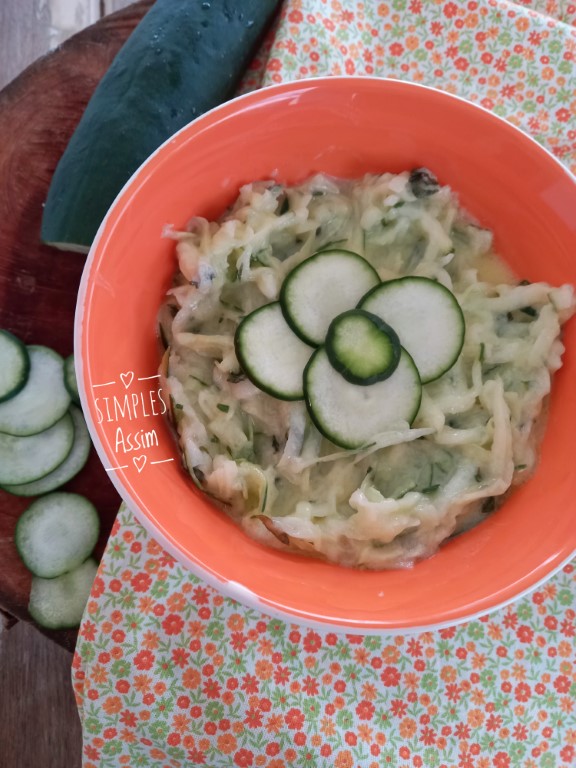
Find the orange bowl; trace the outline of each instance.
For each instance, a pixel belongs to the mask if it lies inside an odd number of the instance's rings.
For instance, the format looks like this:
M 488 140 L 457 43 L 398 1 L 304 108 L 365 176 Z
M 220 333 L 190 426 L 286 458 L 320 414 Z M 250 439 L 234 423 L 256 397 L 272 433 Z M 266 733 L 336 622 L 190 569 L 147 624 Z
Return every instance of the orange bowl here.
M 575 496 L 576 398 L 572 395 L 576 372 L 576 323 L 566 325 L 564 368 L 555 376 L 547 429 L 536 474 L 509 499 L 501 509 L 476 528 L 446 543 L 436 555 L 408 570 L 377 572 L 357 571 L 268 549 L 253 541 L 196 490 L 180 466 L 177 448 L 165 420 L 166 394 L 159 390 L 156 316 L 176 266 L 173 241 L 162 237 L 167 225 L 182 227 L 194 215 L 218 218 L 245 182 L 273 177 L 290 185 L 320 171 L 340 177 L 358 177 L 367 172 L 397 172 L 417 166 L 427 166 L 458 193 L 461 202 L 481 223 L 494 231 L 496 249 L 520 277 L 557 284 L 576 283 L 576 181 L 552 156 L 519 130 L 483 109 L 434 89 L 396 81 L 365 78 L 329 78 L 290 83 L 256 92 L 223 105 L 190 124 L 164 144 L 127 183 L 102 224 L 86 264 L 79 296 L 76 329 L 77 372 L 84 410 L 100 457 L 122 497 L 148 531 L 184 565 L 231 597 L 284 619 L 354 632 L 384 632 L 445 626 L 492 611 L 532 589 L 564 565 L 576 551 Z

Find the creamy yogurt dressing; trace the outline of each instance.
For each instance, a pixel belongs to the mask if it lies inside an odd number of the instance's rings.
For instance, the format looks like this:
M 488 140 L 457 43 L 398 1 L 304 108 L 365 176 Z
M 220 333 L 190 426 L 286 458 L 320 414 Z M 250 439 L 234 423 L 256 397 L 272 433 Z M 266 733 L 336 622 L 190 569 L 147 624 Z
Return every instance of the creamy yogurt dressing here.
M 479 522 L 499 505 L 509 490 L 529 476 L 537 461 L 537 435 L 553 374 L 562 364 L 561 326 L 575 310 L 572 287 L 520 282 L 493 252 L 491 233 L 473 221 L 448 187 L 441 187 L 430 173 L 423 186 L 417 175 L 407 173 L 370 175 L 352 182 L 319 175 L 289 189 L 272 181 L 247 184 L 218 223 L 195 217 L 185 232 L 174 232 L 179 269 L 159 317 L 166 350 L 162 369 L 184 464 L 194 481 L 251 536 L 271 546 L 317 556 L 348 566 L 376 569 L 406 567 L 434 553 L 445 539 Z M 243 316 L 277 299 L 283 281 L 290 270 L 323 247 L 335 243 L 368 259 L 383 280 L 411 274 L 435 279 L 454 292 L 467 321 L 464 347 L 454 366 L 438 379 L 424 386 L 420 410 L 413 424 L 400 424 L 354 452 L 336 447 L 320 434 L 311 421 L 303 402 L 284 402 L 262 392 L 242 374 L 234 349 L 234 334 Z

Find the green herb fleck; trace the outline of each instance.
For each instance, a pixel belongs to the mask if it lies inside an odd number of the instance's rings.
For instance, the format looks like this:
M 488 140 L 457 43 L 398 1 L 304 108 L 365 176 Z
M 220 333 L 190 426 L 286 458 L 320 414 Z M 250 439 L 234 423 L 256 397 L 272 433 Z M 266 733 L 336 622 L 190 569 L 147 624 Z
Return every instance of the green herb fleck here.
M 439 489 L 440 485 L 438 484 L 433 484 L 421 490 L 422 495 L 423 494 L 431 494 L 435 492 Z

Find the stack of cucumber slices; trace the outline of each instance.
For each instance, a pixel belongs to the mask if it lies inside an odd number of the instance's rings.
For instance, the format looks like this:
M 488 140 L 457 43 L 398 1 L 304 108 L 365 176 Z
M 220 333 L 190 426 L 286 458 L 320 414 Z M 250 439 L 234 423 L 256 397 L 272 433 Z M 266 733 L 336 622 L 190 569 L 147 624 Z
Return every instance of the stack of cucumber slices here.
M 22 560 L 33 575 L 28 608 L 30 615 L 41 626 L 51 629 L 62 629 L 78 627 L 97 572 L 97 563 L 90 557 L 98 540 L 100 521 L 95 507 L 84 497 L 74 493 L 54 492 L 35 500 L 21 516 L 18 521 L 15 536 L 15 543 Z
M 464 342 L 465 328 L 464 316 L 455 296 L 439 282 L 425 277 L 407 276 L 382 282 L 372 265 L 359 254 L 338 248 L 318 252 L 293 269 L 284 280 L 278 301 L 259 308 L 243 319 L 236 331 L 235 346 L 237 357 L 248 378 L 263 391 L 281 400 L 305 400 L 311 418 L 323 435 L 342 448 L 355 449 L 367 444 L 378 434 L 401 422 L 412 423 L 419 410 L 423 385 L 438 378 L 451 368 L 459 357 Z
M 91 440 L 81 411 L 72 355 L 65 359 L 48 347 L 36 345 L 27 346 L 9 331 L 0 330 L 0 488 L 16 496 L 37 497 L 19 519 L 15 535 L 15 543 L 23 563 L 33 575 L 29 606 L 30 615 L 42 626 L 52 629 L 70 628 L 79 624 L 97 567 L 90 557 L 99 535 L 99 515 L 90 501 L 75 493 L 53 492 L 72 479 L 84 466 L 90 453 Z

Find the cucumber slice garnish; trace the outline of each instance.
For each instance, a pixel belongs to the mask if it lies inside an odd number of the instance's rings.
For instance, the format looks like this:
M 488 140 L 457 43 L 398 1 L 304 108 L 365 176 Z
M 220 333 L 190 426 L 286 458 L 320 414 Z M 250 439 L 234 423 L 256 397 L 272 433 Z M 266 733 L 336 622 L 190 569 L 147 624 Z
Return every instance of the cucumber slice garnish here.
M 360 385 L 370 385 L 387 378 L 395 371 L 400 358 L 401 346 L 396 333 L 377 316 L 362 310 L 351 310 L 340 315 L 333 320 L 326 335 L 325 347 L 328 358 L 333 367 L 349 382 Z
M 16 336 L 5 330 L 0 330 L 0 402 L 10 399 L 23 389 L 28 379 L 30 367 L 30 358 L 26 347 Z
M 32 581 L 28 609 L 31 616 L 40 625 L 49 629 L 65 629 L 79 626 L 98 568 L 95 560 L 89 559 L 73 570 L 53 579 L 34 577 Z
M 74 355 L 71 355 L 64 360 L 64 383 L 65 387 L 73 401 L 76 405 L 80 405 L 80 399 L 75 370 L 75 360 Z
M 57 492 L 43 496 L 32 503 L 20 517 L 16 526 L 15 545 L 25 566 L 36 576 L 51 579 L 73 570 L 82 564 L 92 552 L 97 542 L 100 528 L 99 516 L 93 504 L 81 495 L 71 493 Z
M 358 254 L 346 250 L 331 249 L 320 251 L 303 262 L 292 270 L 285 279 L 280 292 L 280 301 L 285 318 L 292 329 L 302 340 L 314 347 L 323 343 L 330 324 L 335 317 L 343 312 L 353 308 L 367 291 L 380 283 L 379 276 L 371 264 Z
M 74 428 L 72 418 L 68 412 L 56 424 L 41 433 L 22 437 L 0 433 L 0 485 L 14 485 L 32 482 L 46 475 L 57 467 L 65 460 L 71 449 L 74 438 Z
M 254 384 L 267 393 L 281 400 L 298 400 L 303 398 L 303 372 L 313 350 L 294 334 L 284 318 L 279 301 L 265 306 L 249 314 L 238 326 L 235 336 L 235 349 L 238 360 L 244 371 Z
M 15 485 L 4 485 L 2 489 L 14 495 L 28 497 L 47 493 L 60 487 L 73 478 L 84 466 L 88 458 L 91 447 L 91 439 L 81 410 L 71 405 L 70 412 L 74 425 L 74 439 L 70 452 L 61 464 L 51 472 L 37 480 L 27 483 Z
M 375 435 L 393 427 L 400 422 L 412 423 L 420 407 L 421 393 L 421 384 L 418 372 L 409 354 L 402 349 L 398 366 L 391 376 L 384 380 L 368 386 L 355 385 L 347 381 L 333 369 L 325 349 L 321 347 L 313 355 L 304 373 L 304 384 L 307 406 L 310 415 L 320 432 L 337 445 L 352 449 L 368 444 Z
M 454 294 L 438 282 L 425 277 L 409 276 L 382 283 L 369 292 L 360 302 L 359 307 L 378 316 L 395 330 L 402 345 L 412 357 L 419 372 L 423 384 L 437 379 L 454 365 L 462 349 L 465 333 L 465 323 L 463 313 Z
M 66 413 L 70 404 L 70 396 L 65 387 L 63 374 L 64 362 L 61 356 L 49 348 L 42 346 L 29 346 L 30 368 L 28 379 L 19 393 L 0 404 L 0 431 L 12 435 L 25 436 L 38 433 L 52 426 Z

